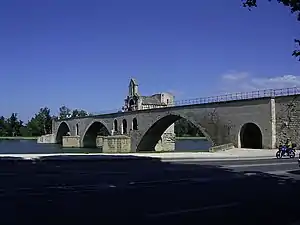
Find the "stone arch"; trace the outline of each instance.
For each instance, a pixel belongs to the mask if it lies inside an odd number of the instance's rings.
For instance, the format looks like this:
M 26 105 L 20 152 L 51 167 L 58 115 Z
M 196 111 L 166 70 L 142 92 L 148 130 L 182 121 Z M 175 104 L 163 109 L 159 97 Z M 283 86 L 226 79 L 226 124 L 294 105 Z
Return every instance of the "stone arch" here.
M 129 104 L 129 108 L 128 106 L 129 111 L 133 111 L 135 106 L 135 102 L 134 99 L 130 99 Z
M 58 144 L 62 144 L 63 136 L 67 136 L 69 135 L 71 130 L 69 126 L 66 122 L 61 122 L 59 125 L 56 136 L 56 143 Z
M 76 134 L 78 137 L 79 133 L 79 124 L 77 123 L 75 127 Z
M 209 141 L 213 143 L 212 139 L 211 138 L 201 125 L 200 125 L 191 119 L 180 115 L 170 114 L 159 119 L 154 123 L 152 125 L 143 135 L 137 146 L 137 151 L 155 151 L 155 147 L 158 142 L 160 141 L 161 137 L 166 130 L 179 119 L 183 118 L 189 121 L 199 129 L 207 139 Z
M 122 134 L 127 134 L 127 121 L 128 120 L 124 119 L 122 121 Z
M 240 130 L 239 136 L 240 142 L 240 147 L 242 148 L 261 149 L 263 148 L 262 141 L 262 134 L 261 130 L 257 124 L 250 122 L 252 123 L 247 123 L 242 126 Z
M 82 140 L 82 147 L 87 148 L 96 148 L 97 146 L 97 136 L 110 136 L 110 133 L 108 129 L 102 122 L 98 121 L 94 121 L 89 125 L 84 134 Z
M 114 132 L 118 132 L 118 122 L 116 118 L 113 123 L 113 130 Z
M 138 130 L 138 123 L 137 118 L 133 118 L 132 123 L 132 130 Z

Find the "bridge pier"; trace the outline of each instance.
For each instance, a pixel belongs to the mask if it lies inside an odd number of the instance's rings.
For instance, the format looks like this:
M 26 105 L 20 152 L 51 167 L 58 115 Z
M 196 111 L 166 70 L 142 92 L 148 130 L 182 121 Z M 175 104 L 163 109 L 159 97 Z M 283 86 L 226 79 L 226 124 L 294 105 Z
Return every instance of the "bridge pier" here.
M 167 129 L 163 134 L 158 142 L 155 147 L 155 151 L 159 152 L 164 151 L 175 151 L 175 143 L 176 139 L 175 130 L 175 126 L 173 123 L 171 126 L 167 128 Z
M 56 143 L 56 139 L 54 138 L 56 138 L 55 134 L 45 134 L 47 135 L 43 135 L 39 137 L 38 136 L 37 143 L 42 144 L 54 144 Z
M 80 140 L 80 136 L 63 136 L 62 143 L 62 147 L 71 148 L 79 148 L 81 147 Z

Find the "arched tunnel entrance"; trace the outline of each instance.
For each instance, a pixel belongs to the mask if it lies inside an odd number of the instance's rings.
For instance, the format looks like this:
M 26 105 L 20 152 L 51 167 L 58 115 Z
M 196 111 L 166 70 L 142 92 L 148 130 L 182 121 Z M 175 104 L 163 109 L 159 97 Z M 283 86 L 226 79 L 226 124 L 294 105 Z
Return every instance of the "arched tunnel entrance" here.
M 262 134 L 260 129 L 256 124 L 252 123 L 247 123 L 242 126 L 240 133 L 240 138 L 241 148 L 261 149 L 263 148 L 262 145 Z
M 94 123 L 90 125 L 90 126 L 85 133 L 84 137 L 83 138 L 83 143 L 82 143 L 84 148 L 97 148 L 97 136 L 109 136 L 110 134 L 110 133 L 106 127 L 105 125 L 100 122 L 94 122 Z
M 70 131 L 70 129 L 66 122 L 62 122 L 59 126 L 56 137 L 56 143 L 58 144 L 62 144 L 63 136 L 68 136 Z
M 190 151 L 207 151 L 212 144 L 211 139 L 208 134 L 204 133 L 202 127 L 184 118 L 179 115 L 167 115 L 154 123 L 147 131 L 143 136 L 140 141 L 137 147 L 137 151 L 170 151 L 174 150 L 179 152 Z

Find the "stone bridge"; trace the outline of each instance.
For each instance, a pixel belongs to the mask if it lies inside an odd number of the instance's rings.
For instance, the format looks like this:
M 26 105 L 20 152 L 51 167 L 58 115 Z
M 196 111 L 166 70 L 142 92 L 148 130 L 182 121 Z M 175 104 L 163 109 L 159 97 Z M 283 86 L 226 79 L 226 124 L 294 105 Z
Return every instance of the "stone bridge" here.
M 254 97 L 250 99 L 228 101 L 176 106 L 128 112 L 122 112 L 93 116 L 53 121 L 52 130 L 56 143 L 61 143 L 63 136 L 68 135 L 79 137 L 79 147 L 90 147 L 92 142 L 96 147 L 96 140 L 100 130 L 102 131 L 102 135 L 110 135 L 123 134 L 128 136 L 131 140 L 131 151 L 153 151 L 165 130 L 175 122 L 181 118 L 185 118 L 199 128 L 209 141 L 215 146 L 229 143 L 233 143 L 236 147 L 255 148 L 274 148 L 288 137 L 299 146 L 300 142 L 300 138 L 299 131 L 300 127 L 299 112 L 299 94 L 294 92 L 287 93 L 285 97 L 271 94 L 270 97 Z

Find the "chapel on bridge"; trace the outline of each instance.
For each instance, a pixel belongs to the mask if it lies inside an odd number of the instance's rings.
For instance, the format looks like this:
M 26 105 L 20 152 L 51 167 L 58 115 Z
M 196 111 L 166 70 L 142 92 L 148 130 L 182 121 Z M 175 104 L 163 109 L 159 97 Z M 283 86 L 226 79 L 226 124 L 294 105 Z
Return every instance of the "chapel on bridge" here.
M 171 93 L 164 92 L 156 94 L 149 96 L 141 96 L 139 93 L 138 88 L 138 84 L 136 80 L 132 78 L 130 81 L 129 86 L 128 96 L 126 97 L 124 106 L 122 107 L 123 111 L 130 111 L 141 110 L 145 109 L 158 108 L 170 106 L 174 104 L 174 95 L 170 94 Z

